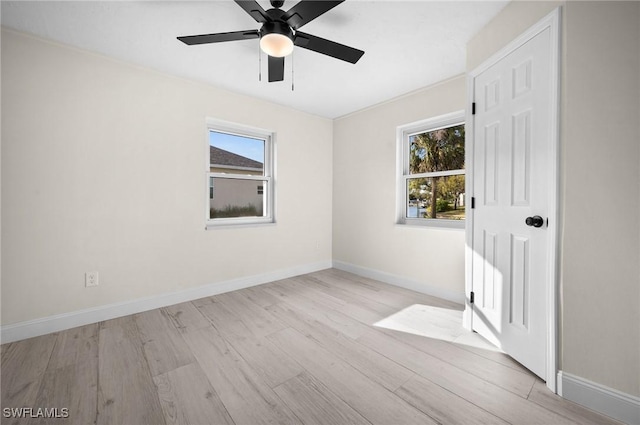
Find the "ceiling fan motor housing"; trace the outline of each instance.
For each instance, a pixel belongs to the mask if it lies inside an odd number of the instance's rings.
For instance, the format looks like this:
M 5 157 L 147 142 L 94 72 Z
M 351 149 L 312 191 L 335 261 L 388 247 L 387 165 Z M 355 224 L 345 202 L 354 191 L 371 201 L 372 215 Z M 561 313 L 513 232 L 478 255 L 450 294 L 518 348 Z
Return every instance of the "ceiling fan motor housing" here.
M 293 32 L 289 25 L 282 22 L 274 21 L 272 22 L 266 22 L 260 30 L 260 36 L 261 38 L 269 34 L 278 34 L 283 35 L 287 37 L 293 41 L 294 36 Z

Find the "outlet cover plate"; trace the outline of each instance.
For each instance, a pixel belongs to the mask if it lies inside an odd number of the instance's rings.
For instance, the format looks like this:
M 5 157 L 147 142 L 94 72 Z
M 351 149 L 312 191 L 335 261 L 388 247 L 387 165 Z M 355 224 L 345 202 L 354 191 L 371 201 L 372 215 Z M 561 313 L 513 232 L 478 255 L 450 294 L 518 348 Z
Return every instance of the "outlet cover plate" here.
M 85 275 L 85 287 L 94 287 L 99 285 L 99 275 L 97 271 L 94 271 L 90 272 L 86 272 Z

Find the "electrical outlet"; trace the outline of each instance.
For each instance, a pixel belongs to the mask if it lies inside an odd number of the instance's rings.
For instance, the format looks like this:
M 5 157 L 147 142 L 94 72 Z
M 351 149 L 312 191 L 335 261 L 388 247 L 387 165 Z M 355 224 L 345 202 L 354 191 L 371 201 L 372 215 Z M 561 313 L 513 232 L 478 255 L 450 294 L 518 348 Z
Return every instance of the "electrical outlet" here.
M 85 287 L 94 287 L 99 285 L 99 275 L 97 271 L 93 271 L 89 272 L 85 272 Z

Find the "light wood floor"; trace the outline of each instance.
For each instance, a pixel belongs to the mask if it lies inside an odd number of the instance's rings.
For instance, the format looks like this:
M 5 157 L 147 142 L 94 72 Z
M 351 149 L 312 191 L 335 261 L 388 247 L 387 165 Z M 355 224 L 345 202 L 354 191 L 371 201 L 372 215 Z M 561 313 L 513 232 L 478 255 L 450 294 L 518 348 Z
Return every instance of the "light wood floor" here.
M 507 356 L 494 350 L 477 335 L 464 331 L 461 326 L 461 306 L 332 269 L 27 340 L 2 346 L 2 407 L 69 408 L 69 418 L 49 421 L 56 424 L 312 424 L 612 424 L 616 422 L 551 394 L 543 383 Z M 2 423 L 45 423 L 45 420 L 3 419 Z

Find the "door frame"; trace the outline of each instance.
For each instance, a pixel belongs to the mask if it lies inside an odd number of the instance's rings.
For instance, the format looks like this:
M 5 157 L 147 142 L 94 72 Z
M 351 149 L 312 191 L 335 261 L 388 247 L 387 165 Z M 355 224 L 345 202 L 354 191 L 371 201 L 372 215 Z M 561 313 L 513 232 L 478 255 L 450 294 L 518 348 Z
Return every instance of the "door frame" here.
M 549 269 L 546 281 L 546 318 L 547 322 L 546 385 L 552 392 L 557 392 L 558 348 L 558 286 L 559 278 L 558 271 L 560 202 L 559 204 L 560 181 L 559 145 L 560 137 L 559 129 L 560 95 L 560 55 L 561 7 L 558 7 L 476 68 L 467 74 L 467 91 L 466 134 L 466 193 L 473 195 L 474 122 L 471 105 L 475 102 L 475 81 L 476 77 L 546 29 L 550 29 L 550 37 L 551 99 L 550 111 L 551 125 L 550 131 L 549 172 L 547 180 L 548 194 L 548 240 L 547 253 Z M 472 330 L 472 305 L 469 300 L 472 290 L 472 262 L 474 217 L 471 202 L 467 202 L 466 212 L 465 251 L 465 309 L 463 313 L 463 325 L 467 330 Z

